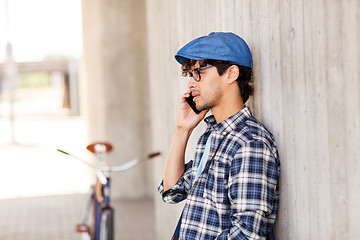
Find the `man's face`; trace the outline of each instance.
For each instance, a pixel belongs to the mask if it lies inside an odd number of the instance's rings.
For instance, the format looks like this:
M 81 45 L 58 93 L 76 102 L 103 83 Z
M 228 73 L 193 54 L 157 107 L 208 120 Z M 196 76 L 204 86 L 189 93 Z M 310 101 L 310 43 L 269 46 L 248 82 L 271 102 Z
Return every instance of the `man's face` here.
M 193 99 L 196 105 L 197 110 L 201 111 L 210 109 L 219 104 L 220 101 L 223 95 L 222 86 L 222 81 L 221 77 L 218 73 L 216 67 L 211 67 L 200 71 L 201 80 L 197 82 L 193 78 L 189 78 L 188 87 L 192 92 Z M 197 61 L 195 65 L 191 68 L 194 69 L 199 68 L 201 62 Z

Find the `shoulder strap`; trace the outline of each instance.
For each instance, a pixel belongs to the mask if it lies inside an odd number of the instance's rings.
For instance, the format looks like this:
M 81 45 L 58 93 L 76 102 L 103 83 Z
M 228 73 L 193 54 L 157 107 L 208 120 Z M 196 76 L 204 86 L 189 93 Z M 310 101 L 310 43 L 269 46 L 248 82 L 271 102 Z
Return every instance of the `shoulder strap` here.
M 179 239 L 180 229 L 182 217 L 183 213 L 181 213 L 181 215 L 177 224 L 176 228 L 172 237 L 171 240 L 177 240 Z

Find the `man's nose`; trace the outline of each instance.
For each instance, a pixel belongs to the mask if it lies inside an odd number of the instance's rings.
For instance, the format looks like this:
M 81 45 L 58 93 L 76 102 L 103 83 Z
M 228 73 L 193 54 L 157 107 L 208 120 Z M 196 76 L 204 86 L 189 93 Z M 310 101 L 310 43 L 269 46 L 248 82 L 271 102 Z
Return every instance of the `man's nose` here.
M 188 89 L 195 88 L 197 83 L 193 77 L 189 77 L 188 84 L 187 85 Z

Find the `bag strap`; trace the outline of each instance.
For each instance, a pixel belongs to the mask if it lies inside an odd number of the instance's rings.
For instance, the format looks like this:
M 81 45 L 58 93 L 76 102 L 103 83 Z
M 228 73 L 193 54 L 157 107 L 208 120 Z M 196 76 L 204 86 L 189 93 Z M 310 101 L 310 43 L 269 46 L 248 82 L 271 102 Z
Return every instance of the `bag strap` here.
M 269 235 L 267 237 L 268 240 L 276 240 L 275 237 L 274 230 L 273 228 L 270 234 L 269 232 Z
M 178 240 L 179 238 L 181 223 L 183 212 L 182 212 L 177 224 L 176 228 L 172 237 L 171 240 Z

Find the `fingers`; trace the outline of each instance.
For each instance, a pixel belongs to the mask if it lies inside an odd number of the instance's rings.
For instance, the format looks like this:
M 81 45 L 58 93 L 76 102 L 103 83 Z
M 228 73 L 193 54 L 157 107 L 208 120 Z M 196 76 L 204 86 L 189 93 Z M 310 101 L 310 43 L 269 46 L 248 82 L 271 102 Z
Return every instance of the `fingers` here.
M 182 98 L 185 99 L 183 98 L 187 98 L 191 96 L 191 90 L 189 90 L 185 93 L 184 93 Z

